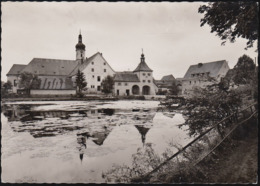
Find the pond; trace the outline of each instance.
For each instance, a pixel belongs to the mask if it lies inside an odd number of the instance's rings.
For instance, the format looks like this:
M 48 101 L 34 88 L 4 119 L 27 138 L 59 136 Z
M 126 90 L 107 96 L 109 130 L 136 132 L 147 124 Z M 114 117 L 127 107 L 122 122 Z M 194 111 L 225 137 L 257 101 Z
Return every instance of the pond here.
M 103 183 L 102 173 L 110 169 L 114 164 L 121 165 L 126 165 L 131 164 L 131 156 L 136 152 L 138 148 L 143 148 L 145 143 L 152 143 L 154 148 L 158 154 L 162 154 L 169 145 L 170 142 L 179 145 L 183 146 L 192 140 L 188 134 L 187 128 L 184 127 L 180 129 L 178 125 L 184 123 L 184 119 L 181 114 L 170 112 L 165 112 L 157 111 L 159 101 L 120 101 L 101 102 L 95 101 L 65 101 L 49 102 L 45 101 L 33 102 L 8 102 L 2 105 L 1 121 L 2 125 L 1 135 L 2 151 L 1 161 L 2 171 L 2 182 L 17 183 L 25 182 L 30 183 Z

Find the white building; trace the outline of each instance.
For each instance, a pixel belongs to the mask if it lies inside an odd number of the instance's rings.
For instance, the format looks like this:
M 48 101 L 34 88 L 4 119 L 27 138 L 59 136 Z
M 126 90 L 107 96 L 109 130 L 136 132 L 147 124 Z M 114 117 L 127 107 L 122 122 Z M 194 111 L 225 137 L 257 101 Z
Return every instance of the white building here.
M 98 52 L 90 57 L 85 57 L 85 46 L 82 41 L 82 36 L 80 33 L 78 37 L 78 42 L 75 47 L 76 49 L 76 59 L 74 60 L 53 59 L 39 58 L 33 58 L 31 62 L 27 65 L 20 65 L 14 64 L 7 74 L 7 79 L 13 84 L 13 92 L 16 93 L 19 88 L 18 84 L 19 80 L 19 75 L 24 72 L 29 72 L 38 76 L 41 80 L 40 88 L 36 90 L 31 90 L 31 94 L 36 95 L 70 95 L 76 93 L 76 86 L 75 81 L 78 70 L 84 73 L 87 84 L 87 93 L 101 93 L 101 83 L 103 79 L 109 75 L 115 78 L 114 91 L 115 95 L 154 95 L 157 91 L 157 87 L 154 82 L 153 71 L 149 68 L 145 62 L 144 54 L 141 55 L 141 61 L 137 68 L 132 72 L 115 72 L 108 63 L 100 52 Z
M 182 94 L 189 94 L 195 87 L 199 87 L 204 88 L 208 85 L 212 84 L 214 82 L 211 80 L 215 80 L 215 82 L 220 82 L 221 78 L 225 76 L 229 69 L 228 63 L 224 60 L 212 62 L 204 63 L 200 63 L 196 65 L 191 65 L 187 71 L 184 77 L 185 78 L 177 78 L 177 86 L 182 90 Z
M 145 60 L 144 54 L 142 54 L 141 57 L 141 61 L 135 70 L 133 71 L 117 72 L 114 79 L 115 83 L 114 87 L 115 95 L 123 96 L 136 95 L 155 95 L 158 90 L 158 89 L 154 81 L 155 81 L 153 77 L 153 70 L 150 69 L 146 63 Z

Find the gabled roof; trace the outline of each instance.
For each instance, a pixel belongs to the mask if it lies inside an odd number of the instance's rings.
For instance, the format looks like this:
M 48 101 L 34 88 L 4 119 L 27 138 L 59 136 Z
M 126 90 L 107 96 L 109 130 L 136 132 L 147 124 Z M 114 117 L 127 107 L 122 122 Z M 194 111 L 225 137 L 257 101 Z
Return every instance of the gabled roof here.
M 88 58 L 84 60 L 82 64 L 78 64 L 71 72 L 69 75 L 69 76 L 73 76 L 77 74 L 78 70 L 82 71 L 83 70 L 87 67 L 90 62 L 100 53 L 98 51 L 97 53 Z
M 141 61 L 137 67 L 133 72 L 142 71 L 152 72 L 153 70 L 150 69 L 147 64 L 143 61 L 142 62 Z
M 115 75 L 114 81 L 117 82 L 140 82 L 139 78 L 138 77 L 135 73 L 131 72 L 117 72 Z
M 11 68 L 7 74 L 8 75 L 16 75 L 20 74 L 20 73 L 27 65 L 14 64 Z
M 175 79 L 173 75 L 172 74 L 170 75 L 163 76 L 161 80 L 164 81 L 175 81 Z
M 101 56 L 108 66 L 114 71 L 105 59 L 102 54 L 103 53 L 98 52 L 97 53 L 93 55 L 85 60 L 84 60 L 82 64 L 80 64 L 73 69 L 73 70 L 69 75 L 69 76 L 73 76 L 77 74 L 78 70 L 82 71 L 92 62 L 94 58 L 98 56 L 98 55 Z
M 78 63 L 74 60 L 67 60 L 53 59 L 39 58 L 35 58 L 21 71 L 24 72 L 28 72 L 39 75 L 53 75 L 66 76 L 70 74 L 72 70 L 76 67 Z
M 213 77 L 217 77 L 219 71 L 222 67 L 225 62 L 227 65 L 228 66 L 227 62 L 224 60 L 220 60 L 222 61 L 218 61 L 206 63 L 200 63 L 195 65 L 191 65 L 185 75 L 184 78 L 192 78 L 192 74 L 204 73 L 209 72 L 209 76 Z

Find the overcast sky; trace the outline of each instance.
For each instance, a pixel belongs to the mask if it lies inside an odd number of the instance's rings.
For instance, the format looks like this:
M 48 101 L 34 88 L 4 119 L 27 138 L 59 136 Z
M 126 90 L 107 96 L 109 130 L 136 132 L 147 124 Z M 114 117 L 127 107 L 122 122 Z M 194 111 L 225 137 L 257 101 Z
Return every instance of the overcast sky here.
M 161 3 L 141 2 L 118 2 L 114 3 L 104 2 L 100 3 L 92 2 L 3 2 L 2 5 L 2 37 L 1 43 L 2 53 L 2 59 L 1 63 L 2 69 L 1 76 L 2 80 L 6 81 L 6 75 L 13 64 L 27 64 L 34 58 L 75 59 L 75 46 L 77 42 L 80 28 L 83 38 L 83 42 L 86 46 L 86 57 L 89 57 L 98 51 L 102 53 L 105 58 L 115 71 L 119 71 L 134 70 L 140 61 L 141 52 L 143 47 L 147 65 L 154 71 L 154 79 L 161 79 L 162 76 L 171 74 L 176 78 L 184 76 L 189 66 L 193 64 L 222 60 L 227 60 L 232 69 L 241 55 L 246 54 L 255 59 L 258 54 L 255 47 L 248 50 L 244 50 L 247 41 L 243 39 L 239 39 L 234 43 L 228 43 L 224 46 L 221 46 L 221 41 L 214 33 L 210 33 L 210 29 L 208 26 L 200 27 L 200 19 L 204 16 L 198 13 L 198 7 L 205 2 L 165 2 Z

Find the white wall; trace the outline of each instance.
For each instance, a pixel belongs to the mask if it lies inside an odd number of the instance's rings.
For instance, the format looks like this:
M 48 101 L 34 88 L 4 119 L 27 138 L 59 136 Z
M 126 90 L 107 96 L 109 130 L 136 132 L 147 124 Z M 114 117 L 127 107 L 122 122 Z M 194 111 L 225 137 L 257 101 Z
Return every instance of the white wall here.
M 7 77 L 7 81 L 10 81 L 12 85 L 12 91 L 13 93 L 17 93 L 17 89 L 19 89 L 18 82 L 19 84 L 19 81 L 18 76 L 14 75 L 8 75 Z M 14 81 L 16 81 L 16 86 L 14 86 Z
M 114 94 L 117 95 L 117 90 L 119 90 L 119 95 L 122 96 L 126 96 L 127 94 L 126 95 L 126 90 L 129 90 L 129 95 L 133 95 L 132 88 L 134 85 L 138 85 L 139 87 L 139 95 L 143 95 L 142 92 L 143 86 L 147 86 L 146 85 L 150 87 L 150 94 L 148 95 L 156 95 L 156 90 L 155 86 L 153 82 L 149 83 L 145 82 L 147 83 L 135 82 L 115 82 L 114 89 Z M 120 83 L 121 85 L 118 84 Z
M 88 92 L 91 93 L 97 92 L 97 87 L 102 85 L 101 84 L 102 80 L 108 75 L 112 76 L 116 73 L 114 71 L 104 59 L 101 55 L 102 54 L 98 54 L 88 65 L 82 72 L 83 72 L 86 78 Z M 97 80 L 98 76 L 100 77 L 100 81 Z M 92 72 L 92 67 L 94 70 L 94 72 Z M 106 69 L 106 72 L 104 72 L 104 69 Z M 94 88 L 91 88 L 91 86 L 94 86 Z M 94 64 L 91 63 L 93 62 Z M 100 92 L 99 90 L 98 92 Z
M 31 95 L 65 95 L 76 94 L 76 90 L 32 90 L 30 91 Z

